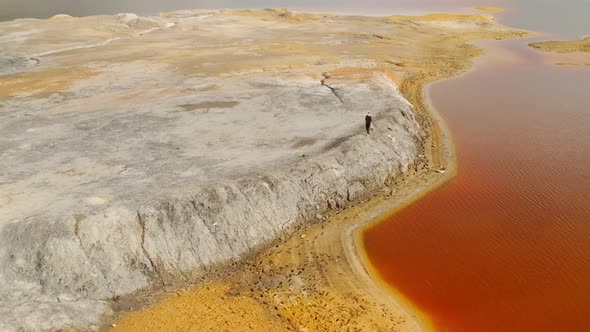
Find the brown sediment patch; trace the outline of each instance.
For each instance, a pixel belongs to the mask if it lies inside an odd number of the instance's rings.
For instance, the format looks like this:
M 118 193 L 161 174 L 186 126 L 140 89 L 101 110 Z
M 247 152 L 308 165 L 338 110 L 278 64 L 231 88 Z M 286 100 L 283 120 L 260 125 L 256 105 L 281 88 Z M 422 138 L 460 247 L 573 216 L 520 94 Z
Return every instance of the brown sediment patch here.
M 85 79 L 96 74 L 88 68 L 80 67 L 78 68 L 70 68 L 48 69 L 49 70 L 21 73 L 4 76 L 0 76 L 0 98 L 5 97 L 16 97 L 21 95 L 42 94 L 46 94 L 57 93 L 66 91 L 78 80 Z
M 293 143 L 292 148 L 301 148 L 307 146 L 309 146 L 315 144 L 318 140 L 319 139 L 311 138 L 307 138 L 299 140 L 294 144 Z
M 536 49 L 547 52 L 564 53 L 590 53 L 590 37 L 586 37 L 583 39 L 571 41 L 549 41 L 530 43 L 529 46 Z
M 574 66 L 583 65 L 581 64 L 569 62 L 558 62 L 554 64 L 557 64 L 555 65 L 562 66 Z
M 478 6 L 474 8 L 481 11 L 485 11 L 495 13 L 499 13 L 504 11 L 504 9 L 499 7 L 487 6 Z
M 207 85 L 207 86 L 195 89 L 194 90 L 194 91 L 203 92 L 211 91 L 216 90 L 220 88 L 220 86 L 212 84 L 213 85 Z
M 182 110 L 172 111 L 175 112 L 188 112 L 200 109 L 206 109 L 227 108 L 231 108 L 240 104 L 234 101 L 208 101 L 210 102 L 205 102 L 194 104 L 189 104 L 179 105 L 178 107 L 182 108 Z
M 397 19 L 402 19 L 416 21 L 459 21 L 482 22 L 489 22 L 494 21 L 494 17 L 490 15 L 480 14 L 463 14 L 441 13 L 433 13 L 435 14 L 430 14 L 418 16 L 394 15 L 390 17 Z
M 368 331 L 421 331 L 429 321 L 398 294 L 374 281 L 375 276 L 363 262 L 364 254 L 359 244 L 359 227 L 396 207 L 403 207 L 425 190 L 441 184 L 454 174 L 451 170 L 441 173 L 436 171 L 449 167 L 452 160 L 446 135 L 437 118 L 432 115 L 424 99 L 424 87 L 427 83 L 459 74 L 470 66 L 470 59 L 483 52 L 467 42 L 482 38 L 503 39 L 525 36 L 526 32 L 503 30 L 498 31 L 471 31 L 441 35 L 434 31 L 427 37 L 411 41 L 419 48 L 414 54 L 396 54 L 396 62 L 384 56 L 377 43 L 366 46 L 354 45 L 354 50 L 374 47 L 367 57 L 374 59 L 378 67 L 369 69 L 350 66 L 330 69 L 332 76 L 351 76 L 358 79 L 375 72 L 385 73 L 393 81 L 398 83 L 400 90 L 413 105 L 416 116 L 427 133 L 423 143 L 423 159 L 416 169 L 397 181 L 389 190 L 375 194 L 373 199 L 354 206 L 338 207 L 328 216 L 318 216 L 318 224 L 301 226 L 290 238 L 281 238 L 257 255 L 228 267 L 218 267 L 207 280 L 180 293 L 167 294 L 163 291 L 146 297 L 132 296 L 115 302 L 117 315 L 105 321 L 105 330 L 115 321 L 115 331 L 128 331 L 163 330 L 186 330 L 188 325 L 179 326 L 174 322 L 186 320 L 185 316 L 197 316 L 204 325 L 192 325 L 188 328 L 203 330 L 225 330 L 227 325 L 242 321 L 272 331 L 341 331 L 346 329 Z M 491 16 L 473 15 L 434 14 L 416 20 L 446 21 L 467 20 L 479 23 L 492 21 Z M 254 322 L 243 317 L 252 308 L 263 310 L 252 315 Z M 252 330 L 243 325 L 231 325 L 236 331 Z M 335 47 L 331 49 L 336 52 L 353 48 Z M 144 309 L 125 316 L 133 308 Z M 208 309 L 202 303 L 216 303 Z M 219 315 L 216 308 L 223 308 L 223 315 Z M 248 299 L 238 303 L 235 298 Z M 372 38 L 381 44 L 382 39 Z M 277 325 L 264 325 L 270 322 Z

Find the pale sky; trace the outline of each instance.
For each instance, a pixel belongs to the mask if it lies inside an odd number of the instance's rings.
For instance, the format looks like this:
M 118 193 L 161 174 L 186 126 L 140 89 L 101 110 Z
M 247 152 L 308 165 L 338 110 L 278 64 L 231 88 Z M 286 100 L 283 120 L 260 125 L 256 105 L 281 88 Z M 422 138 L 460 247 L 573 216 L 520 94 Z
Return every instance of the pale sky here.
M 247 1 L 241 0 L 173 0 L 0 0 L 0 20 L 27 17 L 45 18 L 57 14 L 63 13 L 75 16 L 83 16 L 101 14 L 111 14 L 123 12 L 131 12 L 139 14 L 152 14 L 164 11 L 170 11 L 178 9 L 205 8 L 250 8 L 273 7 L 320 7 L 334 9 L 361 9 L 368 8 L 381 9 L 407 7 L 427 7 L 437 11 L 446 7 L 473 6 L 478 0 L 361 0 L 326 0 L 322 1 L 312 0 L 251 0 Z M 488 0 L 487 3 L 502 3 L 507 0 Z
M 45 18 L 62 13 L 79 16 L 128 12 L 145 15 L 181 9 L 211 8 L 262 8 L 266 7 L 315 8 L 328 11 L 374 15 L 388 15 L 408 7 L 431 11 L 441 11 L 459 8 L 470 8 L 480 5 L 487 5 L 503 7 L 513 7 L 517 10 L 506 15 L 503 22 L 525 28 L 542 30 L 559 33 L 564 33 L 568 36 L 577 37 L 590 34 L 590 0 L 428 0 L 326 0 L 322 1 L 312 0 L 196 0 L 0 0 L 0 21 L 26 17 Z

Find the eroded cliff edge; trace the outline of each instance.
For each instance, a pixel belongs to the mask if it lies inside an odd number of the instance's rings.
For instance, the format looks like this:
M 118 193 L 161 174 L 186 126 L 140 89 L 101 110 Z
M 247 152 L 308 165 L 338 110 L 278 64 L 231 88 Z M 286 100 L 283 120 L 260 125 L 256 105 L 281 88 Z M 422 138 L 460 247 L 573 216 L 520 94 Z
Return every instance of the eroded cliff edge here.
M 207 265 L 234 259 L 271 240 L 298 222 L 316 219 L 328 208 L 345 207 L 348 203 L 381 189 L 393 178 L 416 164 L 419 152 L 420 130 L 410 106 L 386 78 L 376 78 L 384 86 L 379 94 L 367 96 L 351 91 L 358 87 L 355 81 L 335 88 L 343 100 L 369 101 L 367 97 L 388 101 L 380 112 L 375 112 L 379 129 L 369 137 L 359 129 L 318 156 L 301 157 L 301 161 L 277 170 L 270 169 L 259 175 L 252 174 L 235 180 L 222 180 L 180 197 L 173 197 L 135 206 L 131 204 L 117 204 L 87 216 L 68 215 L 56 220 L 31 220 L 3 225 L 1 236 L 2 249 L 0 263 L 3 268 L 3 291 L 19 289 L 24 281 L 38 287 L 47 305 L 68 307 L 70 301 L 79 302 L 104 299 L 127 294 L 152 283 L 165 283 L 167 279 L 182 278 Z M 53 319 L 44 316 L 33 306 L 28 318 L 38 317 L 39 323 Z M 82 313 L 69 309 L 61 313 L 78 316 Z M 341 107 L 354 107 L 362 115 L 358 106 L 344 102 Z M 15 309 L 23 309 L 32 303 L 23 303 Z M 77 309 L 88 315 L 84 306 Z M 3 302 L 10 307 L 15 303 Z

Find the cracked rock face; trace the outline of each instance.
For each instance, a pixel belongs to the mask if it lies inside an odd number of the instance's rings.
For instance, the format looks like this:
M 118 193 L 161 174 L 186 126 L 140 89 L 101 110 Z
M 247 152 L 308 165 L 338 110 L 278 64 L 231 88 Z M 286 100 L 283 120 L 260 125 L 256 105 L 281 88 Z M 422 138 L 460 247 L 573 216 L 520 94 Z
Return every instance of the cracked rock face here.
M 331 17 L 328 24 L 324 15 L 286 15 L 282 12 L 183 11 L 145 19 L 130 14 L 81 18 L 62 17 L 48 20 L 21 20 L 0 23 L 0 127 L 3 133 L 0 143 L 0 241 L 0 331 L 66 328 L 95 329 L 101 314 L 109 309 L 104 300 L 150 286 L 186 278 L 210 265 L 236 259 L 270 241 L 299 222 L 311 220 L 329 208 L 344 208 L 352 201 L 371 195 L 417 163 L 423 131 L 415 119 L 411 105 L 401 96 L 390 74 L 377 66 L 384 33 L 411 33 L 408 27 L 381 20 Z M 376 127 L 374 135 L 364 134 L 364 114 L 372 111 Z M 377 56 L 370 52 L 371 42 L 377 47 Z

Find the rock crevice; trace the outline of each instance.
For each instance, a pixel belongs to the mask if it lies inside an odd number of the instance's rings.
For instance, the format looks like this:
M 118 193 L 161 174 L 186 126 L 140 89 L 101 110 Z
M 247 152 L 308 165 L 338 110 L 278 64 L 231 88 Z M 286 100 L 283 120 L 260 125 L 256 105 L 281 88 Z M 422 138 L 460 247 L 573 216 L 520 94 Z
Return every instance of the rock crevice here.
M 158 268 L 150 256 L 149 252 L 146 250 L 145 245 L 145 223 L 142 218 L 140 212 L 137 212 L 137 216 L 138 224 L 140 228 L 141 232 L 141 241 L 140 245 L 143 253 L 149 262 L 152 270 L 155 272 L 159 280 L 159 281 L 162 285 L 166 285 L 160 273 Z

